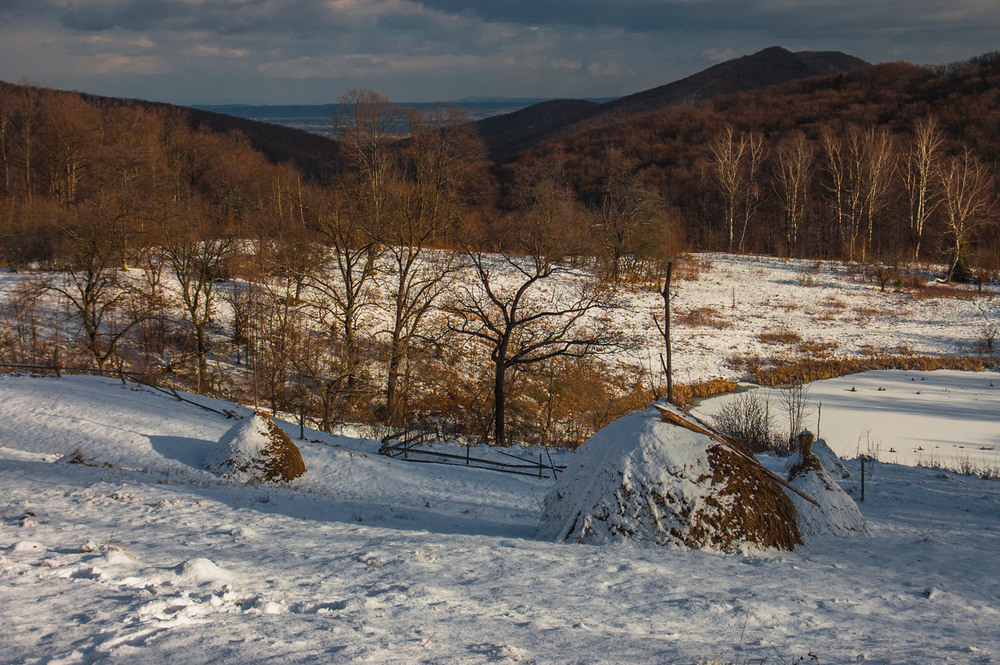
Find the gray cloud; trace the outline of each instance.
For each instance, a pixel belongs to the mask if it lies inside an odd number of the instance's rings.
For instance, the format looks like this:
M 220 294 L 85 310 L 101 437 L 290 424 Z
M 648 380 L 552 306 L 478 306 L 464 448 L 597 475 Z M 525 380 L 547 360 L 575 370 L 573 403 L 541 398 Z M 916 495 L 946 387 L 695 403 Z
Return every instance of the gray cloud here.
M 519 96 L 604 96 L 625 94 L 674 80 L 722 60 L 778 44 L 797 50 L 842 50 L 872 61 L 948 62 L 997 48 L 1000 18 L 992 0 L 701 0 L 299 0 L 0 0 L 0 77 L 11 81 L 24 75 L 47 84 L 109 94 L 146 96 L 170 101 L 327 102 L 347 87 L 371 87 L 397 98 L 416 101 L 488 94 Z

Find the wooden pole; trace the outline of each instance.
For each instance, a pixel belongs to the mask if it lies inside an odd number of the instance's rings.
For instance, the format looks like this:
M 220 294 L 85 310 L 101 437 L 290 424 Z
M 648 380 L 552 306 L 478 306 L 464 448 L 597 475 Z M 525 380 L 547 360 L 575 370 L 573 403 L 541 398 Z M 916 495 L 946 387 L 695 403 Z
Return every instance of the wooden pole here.
M 672 276 L 673 260 L 667 262 L 667 268 L 662 295 L 664 303 L 664 327 L 663 332 L 666 358 L 665 367 L 667 386 L 667 402 L 673 403 L 672 359 L 671 356 L 671 336 L 670 331 L 671 327 L 670 316 L 670 288 Z

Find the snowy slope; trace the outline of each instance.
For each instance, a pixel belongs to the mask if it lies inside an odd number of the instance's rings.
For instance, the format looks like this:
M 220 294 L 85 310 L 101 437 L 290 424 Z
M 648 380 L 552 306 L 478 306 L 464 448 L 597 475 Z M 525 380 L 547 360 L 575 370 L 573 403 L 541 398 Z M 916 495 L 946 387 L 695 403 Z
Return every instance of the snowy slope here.
M 532 538 L 542 500 L 553 482 L 468 469 L 408 463 L 374 456 L 375 443 L 308 433 L 320 443 L 297 441 L 309 471 L 288 488 L 230 485 L 201 468 L 206 453 L 233 422 L 162 395 L 96 378 L 32 378 L 0 376 L 0 662 L 9 663 L 329 663 L 333 662 L 426 663 L 619 663 L 771 662 L 1000 663 L 1000 580 L 996 574 L 1000 537 L 1000 483 L 912 467 L 875 464 L 862 506 L 872 538 L 820 537 L 796 552 L 751 557 L 725 556 L 677 548 L 557 544 Z M 954 396 L 951 404 L 969 420 L 993 418 L 983 403 Z M 857 496 L 858 464 L 847 462 L 853 476 L 843 484 Z M 90 465 L 70 464 L 57 458 L 73 450 Z

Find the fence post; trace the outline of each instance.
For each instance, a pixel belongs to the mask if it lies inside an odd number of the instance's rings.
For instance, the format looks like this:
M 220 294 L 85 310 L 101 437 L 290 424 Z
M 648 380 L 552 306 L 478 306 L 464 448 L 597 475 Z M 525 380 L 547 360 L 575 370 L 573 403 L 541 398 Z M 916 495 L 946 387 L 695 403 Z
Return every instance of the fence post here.
M 863 454 L 860 458 L 861 462 L 861 488 L 860 501 L 863 502 L 865 498 L 865 457 Z
M 53 363 L 55 369 L 56 377 L 61 379 L 61 373 L 59 361 L 59 346 L 55 346 L 53 354 L 54 354 Z
M 466 444 L 466 466 L 470 466 L 470 460 L 471 442 L 467 441 Z
M 541 479 L 543 476 L 544 461 L 541 452 L 539 455 L 539 466 L 538 477 Z

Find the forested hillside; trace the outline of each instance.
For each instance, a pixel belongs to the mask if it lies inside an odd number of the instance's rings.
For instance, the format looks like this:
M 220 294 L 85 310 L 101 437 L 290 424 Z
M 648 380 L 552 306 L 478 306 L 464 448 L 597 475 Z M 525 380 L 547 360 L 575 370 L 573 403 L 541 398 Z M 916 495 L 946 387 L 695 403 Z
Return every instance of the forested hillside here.
M 607 195 L 609 155 L 622 156 L 642 181 L 669 205 L 691 248 L 891 261 L 921 259 L 957 261 L 969 249 L 978 262 L 996 269 L 998 248 L 995 211 L 997 166 L 1000 161 L 1000 60 L 994 53 L 941 71 L 898 63 L 857 70 L 847 75 L 813 78 L 644 115 L 547 144 L 507 165 L 507 173 L 516 172 L 520 164 L 538 160 L 560 161 L 580 198 L 596 209 Z
M 776 86 L 645 115 L 548 144 L 501 166 L 489 164 L 481 137 L 452 110 L 403 110 L 372 90 L 346 92 L 337 108 L 342 140 L 267 153 L 258 127 L 221 133 L 180 109 L 90 97 L 31 86 L 0 86 L 0 267 L 10 276 L 0 292 L 0 362 L 91 367 L 135 372 L 149 379 L 310 417 L 324 430 L 344 421 L 380 427 L 430 426 L 487 440 L 578 443 L 604 423 L 672 387 L 658 348 L 633 364 L 606 362 L 641 346 L 634 337 L 663 324 L 669 279 L 697 279 L 699 262 L 680 255 L 686 249 L 849 260 L 849 271 L 901 289 L 921 282 L 902 262 L 943 262 L 934 274 L 946 280 L 987 282 L 995 278 L 998 261 L 997 189 L 1000 142 L 1000 57 L 986 56 L 941 72 L 896 63 Z M 641 291 L 654 297 L 629 325 L 614 312 L 628 311 Z M 732 359 L 729 367 L 760 368 L 771 360 L 748 357 Z M 712 315 L 689 311 L 686 325 L 710 325 Z M 412 135 L 399 141 L 397 129 L 406 124 Z
M 592 128 L 612 126 L 635 115 L 660 111 L 672 107 L 686 107 L 701 101 L 820 75 L 833 75 L 869 66 L 865 61 L 839 52 L 792 52 L 780 47 L 771 47 L 753 54 L 726 61 L 682 79 L 600 104 L 578 100 L 554 100 L 537 104 L 517 112 L 479 121 L 476 127 L 493 159 L 502 160 L 510 158 L 546 142 L 566 137 Z

